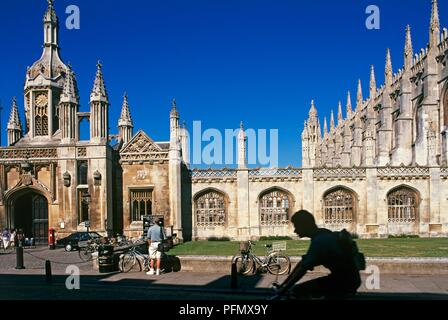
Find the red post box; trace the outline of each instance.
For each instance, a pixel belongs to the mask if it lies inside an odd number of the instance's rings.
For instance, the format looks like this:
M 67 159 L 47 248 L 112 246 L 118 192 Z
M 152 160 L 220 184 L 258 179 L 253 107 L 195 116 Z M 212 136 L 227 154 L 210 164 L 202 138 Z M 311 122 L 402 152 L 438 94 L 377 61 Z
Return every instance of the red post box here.
M 51 228 L 49 228 L 48 233 L 48 242 L 49 248 L 50 250 L 54 250 L 56 248 L 55 229 Z

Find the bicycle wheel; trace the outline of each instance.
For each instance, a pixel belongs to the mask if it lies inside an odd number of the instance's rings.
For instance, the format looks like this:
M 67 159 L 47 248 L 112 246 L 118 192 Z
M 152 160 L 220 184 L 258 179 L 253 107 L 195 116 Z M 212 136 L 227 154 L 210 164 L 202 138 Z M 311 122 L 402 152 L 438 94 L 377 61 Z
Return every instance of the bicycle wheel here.
M 92 254 L 91 249 L 90 251 L 88 247 L 84 247 L 86 248 L 81 248 L 79 251 L 79 255 L 80 259 L 86 262 L 90 261 L 92 258 Z
M 237 269 L 237 273 L 245 275 L 253 274 L 255 265 L 255 263 L 252 257 L 250 256 L 242 255 L 235 259 L 235 261 Z
M 267 267 L 269 272 L 274 275 L 282 275 L 286 274 L 290 272 L 291 263 L 289 257 L 283 254 L 278 253 L 274 253 L 268 256 L 268 263 Z
M 122 261 L 122 272 L 126 273 L 130 271 L 134 266 L 136 261 L 136 259 L 135 255 L 129 254 L 125 254 Z

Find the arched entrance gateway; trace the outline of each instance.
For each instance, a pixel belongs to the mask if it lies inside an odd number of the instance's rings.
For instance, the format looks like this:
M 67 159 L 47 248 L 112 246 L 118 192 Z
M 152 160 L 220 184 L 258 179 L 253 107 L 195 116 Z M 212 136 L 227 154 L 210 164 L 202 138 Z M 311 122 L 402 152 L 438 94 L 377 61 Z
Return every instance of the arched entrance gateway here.
M 46 245 L 48 242 L 48 229 L 49 223 L 48 204 L 48 200 L 41 192 L 31 188 L 25 188 L 10 195 L 7 200 L 8 225 L 9 224 L 11 228 L 21 229 L 24 231 L 26 238 L 34 238 L 36 245 Z

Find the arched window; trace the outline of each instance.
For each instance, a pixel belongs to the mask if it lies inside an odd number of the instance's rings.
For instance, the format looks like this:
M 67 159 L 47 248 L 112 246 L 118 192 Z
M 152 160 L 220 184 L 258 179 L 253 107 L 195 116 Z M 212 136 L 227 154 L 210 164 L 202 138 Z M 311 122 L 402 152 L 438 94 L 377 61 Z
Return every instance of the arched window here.
M 356 209 L 355 204 L 355 197 L 353 193 L 343 188 L 338 189 L 327 193 L 324 197 L 324 216 L 325 224 L 346 224 L 353 223 L 355 218 Z
M 219 226 L 224 226 L 226 219 L 226 211 L 227 211 L 225 198 L 222 194 L 215 191 L 210 191 L 196 198 L 195 204 L 196 222 L 198 227 Z
M 276 191 L 271 191 L 261 196 L 259 200 L 260 206 L 259 208 L 260 212 L 260 222 L 262 226 L 283 225 L 288 224 L 289 220 L 290 206 L 290 199 L 287 193 L 283 191 L 275 190 Z
M 411 223 L 417 221 L 418 205 L 418 196 L 416 192 L 409 188 L 404 187 L 391 192 L 387 197 L 388 203 L 388 218 L 390 223 Z

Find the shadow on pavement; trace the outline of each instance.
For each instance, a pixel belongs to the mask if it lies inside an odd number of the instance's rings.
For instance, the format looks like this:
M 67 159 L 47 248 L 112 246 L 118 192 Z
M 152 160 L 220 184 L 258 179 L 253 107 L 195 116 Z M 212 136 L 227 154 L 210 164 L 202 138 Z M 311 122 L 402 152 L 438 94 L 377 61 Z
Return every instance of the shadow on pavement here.
M 66 286 L 67 276 L 61 275 L 54 275 L 51 282 L 46 282 L 46 275 L 20 275 L 0 274 L 0 281 L 2 288 L 0 295 L 0 300 L 128 300 L 205 300 L 209 301 L 234 300 L 267 300 L 271 295 L 270 289 L 256 287 L 262 279 L 261 275 L 241 279 L 239 290 L 230 290 L 230 276 L 221 276 L 207 283 L 184 285 L 178 276 L 172 283 L 163 283 L 169 276 L 158 278 L 146 278 L 132 279 L 126 278 L 116 279 L 119 274 L 115 273 L 109 274 L 87 275 L 80 277 L 80 290 L 68 290 Z M 439 300 L 448 300 L 448 295 L 444 294 L 408 293 L 361 293 L 348 300 L 391 301 Z M 184 277 L 188 277 L 187 272 Z

